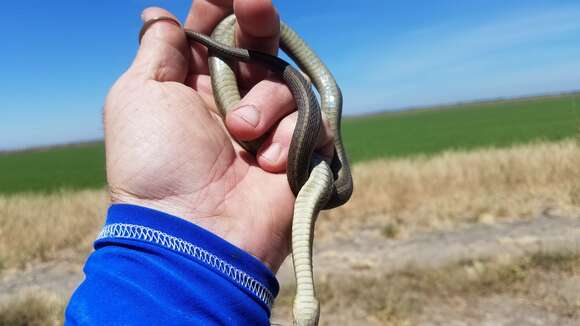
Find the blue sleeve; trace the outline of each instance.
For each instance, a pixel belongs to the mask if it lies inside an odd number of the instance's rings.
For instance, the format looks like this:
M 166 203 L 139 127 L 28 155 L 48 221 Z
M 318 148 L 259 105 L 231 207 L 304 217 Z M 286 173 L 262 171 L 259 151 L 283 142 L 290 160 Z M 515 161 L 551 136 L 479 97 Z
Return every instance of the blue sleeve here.
M 71 297 L 65 315 L 65 325 L 269 325 L 270 309 L 279 288 L 275 276 L 265 265 L 252 256 L 213 234 L 189 222 L 162 212 L 138 206 L 117 204 L 110 207 L 105 225 L 94 244 L 95 250 L 88 259 L 84 267 L 85 279 Z

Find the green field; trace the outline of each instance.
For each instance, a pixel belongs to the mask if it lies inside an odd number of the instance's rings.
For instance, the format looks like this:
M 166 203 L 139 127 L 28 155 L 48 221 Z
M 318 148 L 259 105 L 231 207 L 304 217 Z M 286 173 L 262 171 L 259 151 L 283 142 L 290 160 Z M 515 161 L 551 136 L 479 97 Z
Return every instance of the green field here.
M 538 140 L 556 141 L 574 136 L 580 120 L 580 94 L 459 105 L 429 109 L 407 111 L 344 119 L 343 124 L 344 140 L 352 162 L 357 163 L 368 159 L 399 157 L 422 154 L 432 154 L 450 149 L 467 149 L 492 146 L 501 147 Z M 64 188 L 75 189 L 102 187 L 105 183 L 104 149 L 101 143 L 90 144 L 41 150 L 0 154 L 0 194 L 5 194 L 29 191 L 41 192 L 45 191 L 49 192 Z
M 0 155 L 0 194 L 34 191 L 35 192 L 50 192 L 61 189 L 81 189 L 101 187 L 105 184 L 105 170 L 104 147 L 102 143 L 87 144 L 31 151 L 11 153 Z
M 406 111 L 398 113 L 388 113 L 345 120 L 343 127 L 344 142 L 352 161 L 357 162 L 384 157 L 399 157 L 420 154 L 432 154 L 451 149 L 468 149 L 480 147 L 503 147 L 538 140 L 556 141 L 575 136 L 580 120 L 580 94 L 468 104 L 424 110 Z

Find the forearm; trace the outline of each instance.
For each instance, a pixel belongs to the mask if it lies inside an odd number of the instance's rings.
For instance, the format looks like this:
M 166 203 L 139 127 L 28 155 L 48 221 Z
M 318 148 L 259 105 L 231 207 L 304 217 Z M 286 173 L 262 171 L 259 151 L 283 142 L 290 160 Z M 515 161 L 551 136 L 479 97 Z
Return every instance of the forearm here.
M 111 324 L 136 325 L 151 324 L 164 325 L 187 324 L 226 324 L 269 325 L 270 305 L 278 291 L 278 284 L 273 273 L 258 260 L 220 238 L 186 221 L 158 211 L 131 205 L 114 205 L 110 208 L 106 224 L 95 243 L 95 250 L 88 259 L 84 269 L 86 278 L 73 295 L 66 310 L 66 324 L 98 325 Z

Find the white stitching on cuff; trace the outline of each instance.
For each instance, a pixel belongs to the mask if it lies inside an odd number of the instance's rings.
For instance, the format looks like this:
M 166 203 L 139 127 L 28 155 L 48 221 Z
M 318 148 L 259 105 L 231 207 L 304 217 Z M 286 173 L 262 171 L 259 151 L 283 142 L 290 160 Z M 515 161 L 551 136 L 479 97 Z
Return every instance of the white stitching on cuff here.
M 206 264 L 219 271 L 239 285 L 245 288 L 255 295 L 271 309 L 273 302 L 273 296 L 267 287 L 243 271 L 224 260 L 218 257 L 204 249 L 182 239 L 151 228 L 139 225 L 119 223 L 105 225 L 96 240 L 107 238 L 121 238 L 139 240 L 153 243 L 188 255 Z

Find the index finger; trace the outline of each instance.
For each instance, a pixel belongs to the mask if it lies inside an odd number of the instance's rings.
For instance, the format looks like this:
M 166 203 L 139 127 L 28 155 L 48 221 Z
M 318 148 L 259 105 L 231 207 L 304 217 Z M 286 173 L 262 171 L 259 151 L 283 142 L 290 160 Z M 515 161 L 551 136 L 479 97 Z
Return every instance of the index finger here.
M 236 0 L 234 3 L 234 11 L 237 21 L 235 34 L 237 47 L 245 48 L 275 55 L 278 51 L 280 35 L 280 23 L 278 13 L 270 0 Z M 243 83 L 242 88 L 248 89 L 258 82 L 266 78 L 268 73 L 266 69 L 262 67 L 241 63 L 239 71 L 239 80 Z
M 273 54 L 277 54 L 280 30 L 278 14 L 270 0 L 199 0 L 193 2 L 186 20 L 184 27 L 195 31 L 210 35 L 217 24 L 234 11 L 236 17 L 236 46 Z M 257 67 L 243 64 L 240 67 L 240 79 L 247 89 L 266 77 L 266 70 L 261 67 Z M 193 44 L 193 50 L 191 71 L 196 74 L 209 74 L 207 59 L 207 49 L 199 44 Z
M 223 19 L 233 12 L 233 0 L 195 0 L 192 4 L 185 22 L 184 27 L 185 28 L 208 35 L 210 35 L 217 24 Z M 207 49 L 200 44 L 192 44 L 192 55 L 191 59 L 190 72 L 196 74 L 203 74 L 208 75 L 209 73 L 207 58 Z

